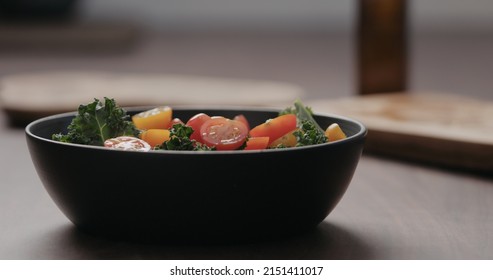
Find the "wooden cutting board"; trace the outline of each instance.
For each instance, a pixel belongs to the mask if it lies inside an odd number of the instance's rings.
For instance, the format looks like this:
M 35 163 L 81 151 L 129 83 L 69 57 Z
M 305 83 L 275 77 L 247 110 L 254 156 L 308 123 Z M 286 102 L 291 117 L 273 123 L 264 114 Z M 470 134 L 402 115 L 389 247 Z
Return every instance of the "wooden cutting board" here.
M 114 98 L 120 106 L 161 105 L 234 106 L 267 106 L 284 108 L 293 103 L 296 98 L 303 98 L 305 93 L 302 88 L 297 85 L 283 82 L 260 80 L 235 79 L 212 77 L 177 75 L 162 73 L 147 74 L 103 72 L 99 71 L 56 71 L 54 72 L 43 72 L 16 74 L 5 76 L 0 79 L 0 105 L 13 124 L 24 125 L 37 118 L 57 113 L 77 110 L 79 105 L 91 102 L 96 98 L 101 100 L 105 97 Z
M 316 111 L 344 115 L 359 120 L 366 125 L 369 130 L 365 151 L 395 157 L 429 163 L 452 168 L 471 170 L 493 174 L 493 102 L 454 95 L 430 92 L 407 92 L 403 93 L 378 94 L 339 99 L 313 100 L 306 103 Z

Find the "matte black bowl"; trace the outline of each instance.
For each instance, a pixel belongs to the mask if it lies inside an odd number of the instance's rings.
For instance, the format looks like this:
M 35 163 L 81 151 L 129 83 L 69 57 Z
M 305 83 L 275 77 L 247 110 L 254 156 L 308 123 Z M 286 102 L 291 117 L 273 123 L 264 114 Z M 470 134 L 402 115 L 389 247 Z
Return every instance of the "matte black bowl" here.
M 323 128 L 336 121 L 349 137 L 338 142 L 295 148 L 255 151 L 223 151 L 201 152 L 167 151 L 137 152 L 113 150 L 100 147 L 63 143 L 50 140 L 53 133 L 63 132 L 74 116 L 74 112 L 46 117 L 30 123 L 26 128 L 27 143 L 36 170 L 46 190 L 63 213 L 81 230 L 95 234 L 121 239 L 155 242 L 234 242 L 262 240 L 297 234 L 313 229 L 326 218 L 342 198 L 352 178 L 363 150 L 367 130 L 361 123 L 341 116 L 315 115 L 315 119 Z M 278 111 L 268 109 L 248 108 L 217 109 L 173 108 L 173 115 L 185 120 L 199 112 L 232 117 L 240 113 L 245 115 L 253 126 L 277 115 Z M 126 108 L 129 114 L 134 114 L 150 107 Z

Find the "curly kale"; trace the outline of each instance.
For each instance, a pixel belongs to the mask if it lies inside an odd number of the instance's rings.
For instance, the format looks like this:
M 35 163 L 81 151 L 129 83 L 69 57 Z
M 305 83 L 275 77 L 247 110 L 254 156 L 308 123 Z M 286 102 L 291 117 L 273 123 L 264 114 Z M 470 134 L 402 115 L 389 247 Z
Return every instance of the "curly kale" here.
M 57 141 L 98 146 L 103 146 L 105 140 L 120 136 L 138 136 L 140 132 L 134 125 L 126 111 L 117 105 L 114 99 L 105 97 L 104 104 L 95 98 L 93 102 L 88 104 L 79 106 L 77 114 L 68 126 L 68 134 L 58 133 L 52 135 L 52 139 Z
M 299 129 L 293 133 L 297 139 L 297 146 L 302 146 L 318 144 L 326 143 L 329 140 L 326 136 L 324 131 L 317 129 L 314 123 L 308 120 L 302 120 L 301 125 Z
M 193 134 L 193 129 L 189 126 L 181 124 L 174 124 L 170 131 L 170 138 L 161 145 L 158 146 L 154 149 L 159 150 L 169 150 L 192 151 L 209 151 L 216 149 L 213 147 L 209 147 L 197 141 L 189 138 Z
M 297 117 L 298 126 L 298 130 L 293 133 L 297 139 L 297 146 L 313 145 L 316 144 L 326 143 L 329 139 L 325 136 L 325 132 L 318 124 L 313 117 L 313 112 L 310 107 L 305 106 L 299 99 L 294 102 L 294 107 L 289 107 L 280 112 L 279 115 L 288 114 L 295 114 Z

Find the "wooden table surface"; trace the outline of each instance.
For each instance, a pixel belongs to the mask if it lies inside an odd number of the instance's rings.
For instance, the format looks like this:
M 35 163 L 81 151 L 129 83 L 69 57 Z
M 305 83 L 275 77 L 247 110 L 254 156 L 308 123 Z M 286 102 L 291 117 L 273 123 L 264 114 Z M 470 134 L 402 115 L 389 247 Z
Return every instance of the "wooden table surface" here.
M 8 126 L 4 115 L 0 115 L 0 259 L 493 259 L 493 178 L 401 162 L 364 154 L 346 194 L 336 208 L 314 231 L 301 236 L 270 242 L 222 246 L 162 245 L 140 244 L 109 240 L 79 232 L 58 209 L 45 191 L 35 171 L 28 152 L 23 129 Z

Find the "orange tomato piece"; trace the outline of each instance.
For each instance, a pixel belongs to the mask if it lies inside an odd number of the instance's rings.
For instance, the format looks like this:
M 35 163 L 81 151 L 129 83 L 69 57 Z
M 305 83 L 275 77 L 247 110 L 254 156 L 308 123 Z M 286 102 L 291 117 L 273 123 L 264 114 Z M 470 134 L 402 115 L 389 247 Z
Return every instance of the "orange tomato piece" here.
M 275 140 L 296 129 L 297 121 L 296 115 L 292 114 L 286 114 L 274 118 L 267 121 L 255 127 L 250 130 L 250 137 L 269 137 L 269 145 Z
M 333 123 L 326 129 L 325 134 L 328 139 L 329 143 L 330 142 L 341 140 L 347 138 L 346 134 L 345 134 L 337 123 Z
M 265 149 L 268 147 L 269 141 L 269 137 L 250 137 L 246 143 L 246 148 L 245 146 L 244 150 L 260 150 Z
M 148 129 L 140 134 L 140 139 L 141 139 L 148 143 L 151 147 L 156 147 L 154 146 L 160 145 L 165 141 L 169 140 L 170 136 L 170 131 L 167 129 Z
M 285 147 L 295 147 L 297 143 L 297 139 L 295 135 L 293 133 L 297 130 L 294 130 L 271 142 L 269 146 L 270 147 L 276 147 L 280 145 L 284 146 Z
M 164 129 L 168 128 L 172 118 L 172 108 L 168 106 L 157 107 L 146 111 L 141 112 L 132 116 L 132 120 L 136 128 L 143 130 L 152 129 Z

